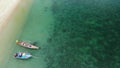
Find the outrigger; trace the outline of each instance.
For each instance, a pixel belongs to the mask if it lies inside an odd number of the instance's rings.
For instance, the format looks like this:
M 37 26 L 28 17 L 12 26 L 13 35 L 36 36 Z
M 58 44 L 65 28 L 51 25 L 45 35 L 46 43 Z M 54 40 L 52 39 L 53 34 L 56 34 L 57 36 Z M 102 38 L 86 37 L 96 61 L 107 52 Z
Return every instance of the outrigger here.
M 32 44 L 22 41 L 16 40 L 16 44 L 17 44 L 24 47 L 32 49 L 38 49 L 40 48 Z

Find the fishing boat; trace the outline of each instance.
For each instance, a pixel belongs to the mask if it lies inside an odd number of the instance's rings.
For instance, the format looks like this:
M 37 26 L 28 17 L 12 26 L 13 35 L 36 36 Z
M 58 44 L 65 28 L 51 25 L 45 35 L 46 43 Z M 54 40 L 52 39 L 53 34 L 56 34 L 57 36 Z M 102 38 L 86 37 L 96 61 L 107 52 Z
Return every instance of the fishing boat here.
M 29 53 L 25 52 L 19 52 L 15 54 L 14 57 L 18 59 L 28 59 L 32 57 L 33 56 Z
M 32 44 L 22 41 L 16 40 L 16 44 L 17 44 L 24 47 L 32 49 L 38 49 L 40 48 Z

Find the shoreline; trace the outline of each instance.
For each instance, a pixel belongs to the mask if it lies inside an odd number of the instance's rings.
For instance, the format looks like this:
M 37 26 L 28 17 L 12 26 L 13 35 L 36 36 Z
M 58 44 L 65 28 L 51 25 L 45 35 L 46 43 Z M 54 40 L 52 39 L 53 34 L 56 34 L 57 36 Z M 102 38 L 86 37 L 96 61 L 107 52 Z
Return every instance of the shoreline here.
M 18 34 L 22 31 L 21 29 L 24 25 L 26 16 L 27 16 L 30 6 L 31 2 L 31 0 L 24 0 L 26 1 L 22 0 L 11 0 L 16 2 L 12 2 L 10 7 L 8 9 L 7 8 L 5 13 L 3 10 L 3 13 L 1 13 L 1 10 L 0 13 L 1 17 L 0 15 L 0 49 L 1 47 L 0 52 L 1 57 L 0 60 L 0 65 L 1 63 L 0 67 L 4 68 L 4 66 L 9 62 L 5 59 L 9 59 L 9 55 L 10 55 L 15 46 L 11 45 L 13 44 L 15 40 L 18 36 L 17 34 Z M 2 17 L 1 19 L 2 15 L 1 14 L 3 14 L 3 19 Z M 1 4 L 0 7 L 1 9 Z

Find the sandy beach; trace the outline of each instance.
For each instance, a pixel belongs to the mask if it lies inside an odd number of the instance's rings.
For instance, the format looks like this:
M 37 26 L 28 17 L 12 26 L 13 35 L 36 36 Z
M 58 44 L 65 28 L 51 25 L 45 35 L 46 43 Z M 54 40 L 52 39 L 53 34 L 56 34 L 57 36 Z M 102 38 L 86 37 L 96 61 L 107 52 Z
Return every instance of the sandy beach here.
M 0 13 L 0 32 L 3 30 L 8 22 L 8 19 L 12 18 L 10 17 L 14 11 L 16 9 L 14 8 L 18 8 L 16 7 L 20 4 L 21 0 L 10 0 L 12 1 L 8 0 L 1 0 L 0 3 L 0 10 L 1 8 Z
M 8 57 L 5 56 L 8 56 L 13 48 L 15 47 L 10 44 L 14 43 L 18 33 L 19 33 L 24 24 L 25 18 L 28 12 L 29 6 L 29 5 L 31 2 L 31 0 L 27 1 L 29 0 L 0 0 L 0 56 L 1 54 L 0 59 L 0 64 L 2 64 L 4 66 L 7 61 L 3 60 L 5 61 L 2 60 Z

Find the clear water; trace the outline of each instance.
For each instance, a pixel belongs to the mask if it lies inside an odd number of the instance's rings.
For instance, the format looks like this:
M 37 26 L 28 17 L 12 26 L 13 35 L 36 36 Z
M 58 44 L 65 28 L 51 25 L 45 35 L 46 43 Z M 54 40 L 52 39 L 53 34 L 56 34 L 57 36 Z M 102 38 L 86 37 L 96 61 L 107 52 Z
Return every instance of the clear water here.
M 21 47 L 14 44 L 14 48 L 9 58 L 5 68 L 119 68 L 120 66 L 119 62 L 120 58 L 120 52 L 119 47 L 120 41 L 119 43 L 120 31 L 119 32 L 120 23 L 119 25 L 120 19 L 119 21 L 120 15 L 120 1 L 118 0 L 92 0 L 94 1 L 86 0 L 34 0 L 29 14 L 27 18 L 26 23 L 24 27 L 22 32 L 17 39 L 30 41 L 35 42 L 37 42 L 37 45 L 42 48 L 38 50 L 32 50 Z M 28 60 L 18 60 L 13 58 L 12 56 L 15 52 L 19 52 L 17 51 L 25 51 L 29 52 L 33 54 L 33 58 L 32 58 Z
M 13 46 L 14 47 L 10 48 L 12 52 L 10 52 L 9 58 L 6 58 L 5 62 L 6 62 L 5 66 L 2 67 L 9 68 L 22 68 L 20 67 L 25 68 L 36 68 L 40 67 L 41 68 L 45 68 L 46 66 L 46 62 L 44 60 L 45 58 L 44 51 L 47 39 L 48 39 L 53 31 L 53 25 L 54 21 L 51 10 L 50 9 L 52 4 L 51 0 L 50 1 L 46 1 L 36 0 L 37 1 L 33 1 L 33 4 L 30 10 L 27 18 L 25 22 L 26 22 L 26 23 L 22 29 L 21 28 L 22 32 L 20 33 L 19 33 L 17 38 L 15 39 L 22 40 L 26 41 L 31 42 L 29 41 L 33 42 L 37 42 L 37 45 L 42 49 L 38 50 L 32 50 L 21 47 L 15 44 L 15 40 L 14 39 Z M 13 59 L 13 54 L 17 52 L 19 52 L 20 51 L 25 52 L 29 52 L 33 54 L 33 58 L 32 58 L 28 60 L 18 60 L 14 58 Z

